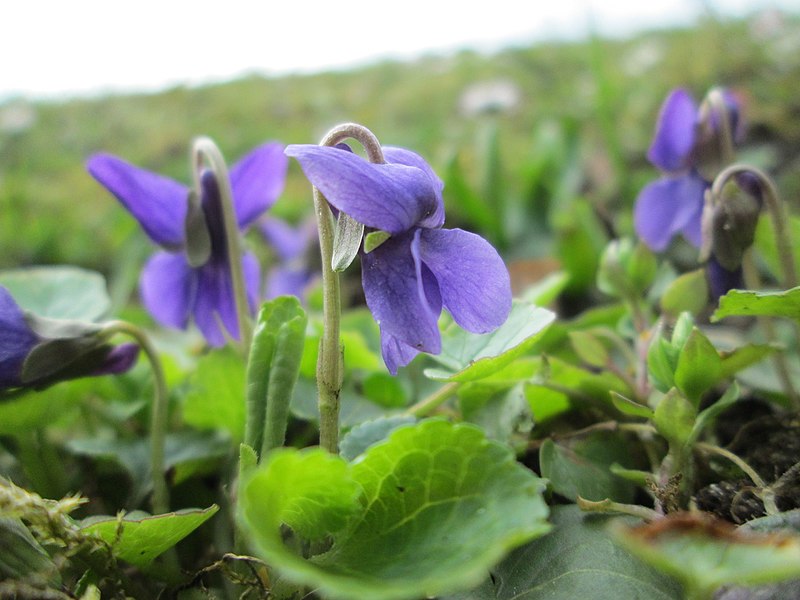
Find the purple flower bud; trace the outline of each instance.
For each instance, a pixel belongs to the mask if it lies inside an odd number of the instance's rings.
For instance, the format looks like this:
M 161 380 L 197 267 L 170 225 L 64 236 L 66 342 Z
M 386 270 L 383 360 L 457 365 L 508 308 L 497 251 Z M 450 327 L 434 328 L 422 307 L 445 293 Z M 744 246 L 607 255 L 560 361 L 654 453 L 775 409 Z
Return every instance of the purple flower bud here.
M 42 388 L 57 382 L 81 377 L 124 373 L 135 364 L 139 350 L 136 344 L 109 345 L 99 334 L 100 329 L 95 324 L 66 323 L 39 319 L 33 315 L 27 314 L 20 308 L 6 288 L 0 286 L 0 391 L 21 388 Z M 49 337 L 41 333 L 43 323 L 49 325 L 56 337 Z M 33 322 L 39 324 L 36 331 L 33 326 Z

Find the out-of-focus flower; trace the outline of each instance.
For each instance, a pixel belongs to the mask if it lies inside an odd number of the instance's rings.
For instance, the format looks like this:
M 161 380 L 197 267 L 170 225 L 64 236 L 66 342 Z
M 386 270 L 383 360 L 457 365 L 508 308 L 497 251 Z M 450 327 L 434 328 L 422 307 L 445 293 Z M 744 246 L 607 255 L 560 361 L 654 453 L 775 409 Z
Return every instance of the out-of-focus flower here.
M 69 321 L 57 321 L 37 317 L 22 310 L 5 287 L 0 286 L 0 391 L 19 388 L 42 388 L 59 381 L 88 376 L 123 373 L 132 367 L 138 357 L 139 347 L 134 344 L 111 345 L 106 342 L 100 333 L 100 326 Z
M 166 326 L 185 329 L 191 316 L 210 345 L 219 346 L 225 343 L 226 338 L 221 328 L 220 322 L 234 340 L 239 336 L 219 185 L 212 171 L 202 172 L 199 192 L 202 215 L 210 242 L 210 252 L 202 265 L 191 264 L 187 255 L 187 218 L 190 188 L 167 177 L 139 168 L 111 154 L 96 154 L 86 163 L 90 174 L 112 193 L 137 220 L 152 241 L 163 249 L 152 256 L 144 267 L 140 280 L 140 291 L 143 304 L 158 322 Z M 230 169 L 230 181 L 238 226 L 242 232 L 273 204 L 283 189 L 288 162 L 279 143 L 267 143 L 251 151 Z M 251 311 L 255 310 L 259 297 L 259 267 L 254 255 L 244 252 L 242 259 L 243 272 Z
M 679 88 L 671 92 L 662 106 L 653 141 L 647 155 L 650 162 L 664 173 L 664 177 L 647 185 L 639 194 L 634 208 L 634 222 L 637 235 L 654 251 L 663 251 L 675 235 L 680 234 L 697 248 L 701 245 L 701 219 L 704 202 L 704 195 L 710 184 L 704 173 L 711 166 L 712 173 L 708 177 L 713 178 L 725 157 L 733 148 L 727 149 L 732 143 L 739 126 L 738 107 L 731 94 L 722 90 L 712 90 L 703 105 L 698 107 L 688 91 Z M 728 120 L 727 125 L 723 121 L 723 112 Z
M 371 229 L 390 233 L 391 237 L 370 252 L 362 252 L 362 282 L 367 304 L 380 328 L 383 359 L 391 373 L 396 373 L 398 368 L 407 364 L 420 352 L 435 354 L 441 352 L 441 339 L 437 321 L 444 307 L 461 327 L 475 333 L 489 332 L 505 322 L 511 307 L 511 291 L 508 271 L 495 249 L 480 236 L 458 229 L 440 229 L 444 222 L 443 184 L 423 158 L 407 149 L 383 147 L 386 164 L 373 164 L 344 148 L 309 145 L 289 145 L 285 153 L 297 159 L 311 183 L 319 189 L 331 205 Z
M 258 221 L 258 228 L 276 254 L 279 261 L 268 273 L 265 288 L 265 299 L 271 299 L 283 295 L 293 295 L 303 300 L 310 284 L 319 277 L 319 250 L 317 229 L 313 218 L 294 227 L 279 219 L 267 216 Z

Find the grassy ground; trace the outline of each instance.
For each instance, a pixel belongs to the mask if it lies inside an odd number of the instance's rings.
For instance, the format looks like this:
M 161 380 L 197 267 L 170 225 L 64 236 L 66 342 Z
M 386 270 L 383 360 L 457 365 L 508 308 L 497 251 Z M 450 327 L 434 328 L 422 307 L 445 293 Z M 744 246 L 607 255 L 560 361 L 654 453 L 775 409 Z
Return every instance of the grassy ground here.
M 134 222 L 83 170 L 84 158 L 99 149 L 116 153 L 139 165 L 188 181 L 187 149 L 192 136 L 203 134 L 213 137 L 231 161 L 257 143 L 272 138 L 288 143 L 315 143 L 332 124 L 355 120 L 371 128 L 384 143 L 411 147 L 424 154 L 441 173 L 455 158 L 468 183 L 492 193 L 547 203 L 555 198 L 546 181 L 533 177 L 542 156 L 563 145 L 560 169 L 570 168 L 573 193 L 585 194 L 611 225 L 624 233 L 630 229 L 628 210 L 640 186 L 655 173 L 643 159 L 660 102 L 668 89 L 683 84 L 700 98 L 711 85 L 727 85 L 744 97 L 748 131 L 746 150 L 755 162 L 778 175 L 781 187 L 793 198 L 800 192 L 800 98 L 795 91 L 800 75 L 800 22 L 796 19 L 770 20 L 764 16 L 759 20 L 702 23 L 693 29 L 645 33 L 626 40 L 534 45 L 487 56 L 466 52 L 447 58 L 432 56 L 410 63 L 387 62 L 354 71 L 266 79 L 254 77 L 197 89 L 175 88 L 161 93 L 28 104 L 10 100 L 0 107 L 7 126 L 0 133 L 0 267 L 71 262 L 110 274 L 117 268 L 112 260 L 122 249 L 145 248 Z M 513 109 L 469 115 L 460 107 L 470 86 L 499 81 L 513 83 L 520 97 Z M 292 219 L 311 207 L 307 186 L 293 164 L 286 191 L 275 211 Z M 485 144 L 497 143 L 502 177 L 498 184 L 486 180 Z M 9 111 L 30 110 L 31 124 L 16 130 L 7 123 Z M 448 195 L 450 224 L 463 217 L 457 197 Z M 527 250 L 505 247 L 507 253 L 524 255 Z

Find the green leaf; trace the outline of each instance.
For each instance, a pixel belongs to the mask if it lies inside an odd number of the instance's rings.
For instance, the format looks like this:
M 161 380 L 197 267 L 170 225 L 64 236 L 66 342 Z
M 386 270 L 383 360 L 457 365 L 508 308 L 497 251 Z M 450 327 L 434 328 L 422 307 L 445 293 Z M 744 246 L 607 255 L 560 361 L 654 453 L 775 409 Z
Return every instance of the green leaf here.
M 670 342 L 661 337 L 659 337 L 650 344 L 647 354 L 647 364 L 649 377 L 652 381 L 655 388 L 662 393 L 666 393 L 675 385 L 674 378 L 674 373 L 677 363 L 679 352 L 674 348 Z
M 196 428 L 206 430 L 219 428 L 229 433 L 235 444 L 243 440 L 245 425 L 245 365 L 241 356 L 228 347 L 212 351 L 198 359 L 196 368 L 188 379 L 188 390 L 184 398 L 183 413 L 184 422 Z
M 510 386 L 485 384 L 481 382 L 468 384 L 457 391 L 463 419 L 480 427 L 490 439 L 510 444 L 516 433 L 528 434 L 533 427 L 533 420 L 523 384 L 518 382 Z
M 22 309 L 43 317 L 58 319 L 78 320 L 89 322 L 96 321 L 105 316 L 111 306 L 104 278 L 98 273 L 70 266 L 49 266 L 0 271 L 0 284 L 6 287 Z
M 715 347 L 701 331 L 695 327 L 680 352 L 675 373 L 675 383 L 685 396 L 697 406 L 701 399 L 703 394 L 719 381 L 722 368 L 722 361 Z
M 656 408 L 654 418 L 654 424 L 661 435 L 671 442 L 681 445 L 685 444 L 690 438 L 694 426 L 697 413 L 695 406 L 680 394 L 678 390 L 673 387 L 659 402 Z
M 96 535 L 110 545 L 115 556 L 138 567 L 145 567 L 158 556 L 176 544 L 204 523 L 218 511 L 218 506 L 213 505 L 206 509 L 188 509 L 160 515 L 139 517 L 134 514 L 126 515 L 121 518 L 112 517 L 87 519 L 81 526 L 81 533 Z
M 713 322 L 729 316 L 758 316 L 783 317 L 800 321 L 800 287 L 796 287 L 789 290 L 778 292 L 761 292 L 742 290 L 732 290 L 720 298 L 719 307 L 710 318 Z
M 652 525 L 634 529 L 620 527 L 615 530 L 615 538 L 636 556 L 683 582 L 690 598 L 710 598 L 714 591 L 724 585 L 750 585 L 775 582 L 800 577 L 800 536 L 768 536 L 752 534 L 723 522 L 715 522 L 679 515 Z
M 609 358 L 608 352 L 600 340 L 590 332 L 585 330 L 577 330 L 569 332 L 569 338 L 573 349 L 580 359 L 589 366 L 600 367 L 604 367 L 608 364 Z
M 616 392 L 612 391 L 610 393 L 613 404 L 619 411 L 629 416 L 642 417 L 652 420 L 655 417 L 653 411 L 648 407 L 632 400 Z
M 400 408 L 405 406 L 408 402 L 408 395 L 402 384 L 400 379 L 385 372 L 374 372 L 368 374 L 361 383 L 362 392 L 365 397 L 371 401 L 385 408 Z
M 399 426 L 413 423 L 417 420 L 414 416 L 401 415 L 372 420 L 362 423 L 352 428 L 342 439 L 340 443 L 340 455 L 346 460 L 351 461 L 364 452 L 372 445 L 384 439 Z
M 739 396 L 739 386 L 734 382 L 718 400 L 702 411 L 698 414 L 691 433 L 687 441 L 691 444 L 698 439 L 703 430 L 711 425 L 721 413 L 737 400 Z
M 768 356 L 779 350 L 780 346 L 769 344 L 749 344 L 735 349 L 729 352 L 720 352 L 721 359 L 720 380 L 728 379 L 739 372 L 759 362 Z
M 469 592 L 447 597 L 441 600 L 556 600 L 599 599 L 682 600 L 684 597 L 677 582 L 627 553 L 614 542 L 608 532 L 609 517 L 584 513 L 575 505 L 554 507 L 552 515 L 553 531 L 547 535 L 513 551 L 504 561 L 491 570 L 491 578 L 486 580 L 482 586 Z M 632 519 L 626 518 L 625 522 L 632 523 Z
M 298 298 L 291 296 L 282 296 L 262 305 L 254 332 L 247 368 L 247 423 L 245 441 L 253 448 L 261 448 L 262 453 L 283 445 L 288 421 L 290 403 L 300 371 L 306 332 L 307 318 Z
M 249 533 L 258 554 L 289 580 L 312 586 L 326 597 L 354 600 L 417 598 L 470 587 L 509 549 L 548 531 L 547 508 L 542 499 L 543 482 L 516 461 L 509 448 L 486 439 L 480 430 L 470 425 L 431 420 L 396 428 L 384 442 L 374 445 L 352 463 L 325 454 L 326 465 L 313 451 L 280 450 L 276 457 L 288 464 L 279 471 L 271 469 L 272 455 L 241 488 L 240 503 L 244 530 Z M 282 541 L 281 523 L 316 534 L 333 530 L 328 519 L 347 518 L 346 527 L 334 537 L 330 551 L 307 560 L 293 553 Z M 362 493 L 356 503 L 352 496 L 354 488 Z M 327 475 L 335 468 L 336 476 Z
M 36 540 L 20 519 L 7 517 L 0 517 L 0 566 L 0 582 L 7 579 L 25 581 L 33 584 L 38 583 L 59 587 L 61 580 L 58 568 L 48 554 Z
M 708 305 L 708 285 L 704 269 L 698 269 L 678 276 L 667 288 L 660 299 L 662 311 L 667 314 L 676 316 L 683 312 L 688 312 L 694 315 L 698 314 Z
M 432 358 L 444 365 L 445 369 L 426 369 L 425 374 L 432 379 L 448 381 L 476 381 L 489 376 L 496 371 L 506 366 L 529 349 L 537 340 L 555 318 L 555 313 L 522 301 L 515 301 L 507 321 L 494 332 L 480 335 L 467 332 L 457 327 L 451 327 L 442 334 L 442 353 Z
M 621 437 L 608 432 L 599 432 L 568 444 L 556 443 L 548 439 L 541 445 L 539 457 L 542 476 L 549 480 L 554 491 L 567 499 L 575 501 L 578 496 L 591 500 L 599 501 L 607 498 L 619 502 L 627 503 L 632 501 L 635 493 L 635 487 L 629 482 L 613 474 L 610 469 L 611 464 L 627 463 L 630 467 L 631 448 Z
M 230 438 L 220 433 L 184 431 L 168 434 L 165 443 L 165 470 L 173 469 L 172 478 L 175 483 L 179 483 L 198 473 L 207 472 L 215 467 L 215 462 L 230 454 L 231 448 Z M 132 486 L 130 502 L 134 505 L 141 501 L 151 489 L 152 481 L 150 474 L 150 443 L 147 439 L 113 440 L 90 438 L 69 440 L 65 445 L 68 450 L 75 454 L 113 461 L 123 467 L 131 478 Z

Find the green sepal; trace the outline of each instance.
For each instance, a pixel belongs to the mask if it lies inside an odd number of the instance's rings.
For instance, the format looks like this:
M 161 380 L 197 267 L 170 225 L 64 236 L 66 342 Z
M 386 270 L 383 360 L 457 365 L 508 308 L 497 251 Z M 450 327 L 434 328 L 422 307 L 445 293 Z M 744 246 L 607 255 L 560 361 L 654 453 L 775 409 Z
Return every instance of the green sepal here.
M 364 251 L 368 254 L 377 248 L 385 242 L 391 237 L 390 233 L 383 231 L 374 231 L 367 234 L 364 239 Z
M 345 213 L 340 212 L 336 222 L 333 245 L 333 251 L 331 261 L 331 267 L 334 272 L 340 272 L 345 270 L 353 261 L 357 255 L 360 247 L 364 232 L 364 225 L 360 223 Z
M 184 224 L 185 236 L 185 254 L 190 267 L 197 268 L 207 263 L 211 255 L 211 240 L 207 222 L 200 202 L 200 198 L 196 190 L 190 190 L 188 197 L 187 213 Z

